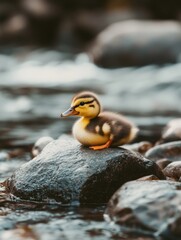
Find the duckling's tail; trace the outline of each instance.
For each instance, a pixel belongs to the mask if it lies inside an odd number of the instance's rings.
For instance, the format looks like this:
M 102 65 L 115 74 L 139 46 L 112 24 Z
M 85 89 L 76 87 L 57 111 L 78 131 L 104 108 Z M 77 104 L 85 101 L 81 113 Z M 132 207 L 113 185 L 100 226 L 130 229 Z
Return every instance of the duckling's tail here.
M 131 130 L 129 138 L 129 142 L 131 142 L 134 138 L 135 140 L 135 138 L 137 135 L 139 131 L 139 128 L 135 127 L 134 126 Z

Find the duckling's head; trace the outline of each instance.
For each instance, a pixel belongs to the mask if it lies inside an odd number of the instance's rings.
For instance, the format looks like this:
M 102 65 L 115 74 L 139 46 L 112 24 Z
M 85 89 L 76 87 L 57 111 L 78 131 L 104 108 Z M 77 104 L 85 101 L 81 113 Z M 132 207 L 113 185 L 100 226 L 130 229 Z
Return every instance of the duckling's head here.
M 72 99 L 71 106 L 68 110 L 61 114 L 61 117 L 65 117 L 75 115 L 83 117 L 92 119 L 99 115 L 101 108 L 99 101 L 96 95 L 92 92 L 84 91 L 85 92 L 81 92 L 78 94 Z

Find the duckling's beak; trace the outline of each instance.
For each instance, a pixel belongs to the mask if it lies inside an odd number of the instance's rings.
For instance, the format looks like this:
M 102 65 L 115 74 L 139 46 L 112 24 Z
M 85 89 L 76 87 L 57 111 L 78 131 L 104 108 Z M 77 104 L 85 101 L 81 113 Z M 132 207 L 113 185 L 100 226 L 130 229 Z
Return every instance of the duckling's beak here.
M 60 116 L 62 117 L 65 117 L 74 115 L 78 115 L 79 113 L 73 108 L 75 107 L 71 107 L 63 113 L 62 112 Z

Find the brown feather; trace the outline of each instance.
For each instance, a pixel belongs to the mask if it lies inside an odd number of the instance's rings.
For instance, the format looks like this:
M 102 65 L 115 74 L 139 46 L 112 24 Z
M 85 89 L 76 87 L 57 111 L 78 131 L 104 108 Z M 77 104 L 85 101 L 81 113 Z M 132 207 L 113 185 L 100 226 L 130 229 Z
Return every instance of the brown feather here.
M 109 124 L 110 128 L 110 134 L 113 135 L 113 144 L 116 144 L 121 139 L 125 139 L 123 138 L 129 137 L 130 131 L 131 133 L 131 128 L 134 127 L 132 123 L 124 117 L 121 115 L 109 112 L 101 112 L 98 117 L 91 119 L 89 123 L 86 127 L 86 131 L 87 130 L 91 132 L 101 134 L 99 135 L 103 136 L 105 135 L 102 129 L 102 128 L 104 124 L 105 123 Z M 99 132 L 96 132 L 96 128 L 97 124 L 100 128 L 99 127 Z

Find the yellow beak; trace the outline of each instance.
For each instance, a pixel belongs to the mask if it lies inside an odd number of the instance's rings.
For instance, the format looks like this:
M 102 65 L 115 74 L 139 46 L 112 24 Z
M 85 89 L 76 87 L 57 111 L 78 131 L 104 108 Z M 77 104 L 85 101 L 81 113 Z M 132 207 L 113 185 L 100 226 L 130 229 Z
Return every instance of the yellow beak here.
M 75 107 L 71 107 L 63 113 L 62 112 L 60 116 L 62 117 L 66 117 L 74 115 L 78 115 L 79 113 L 73 108 Z

